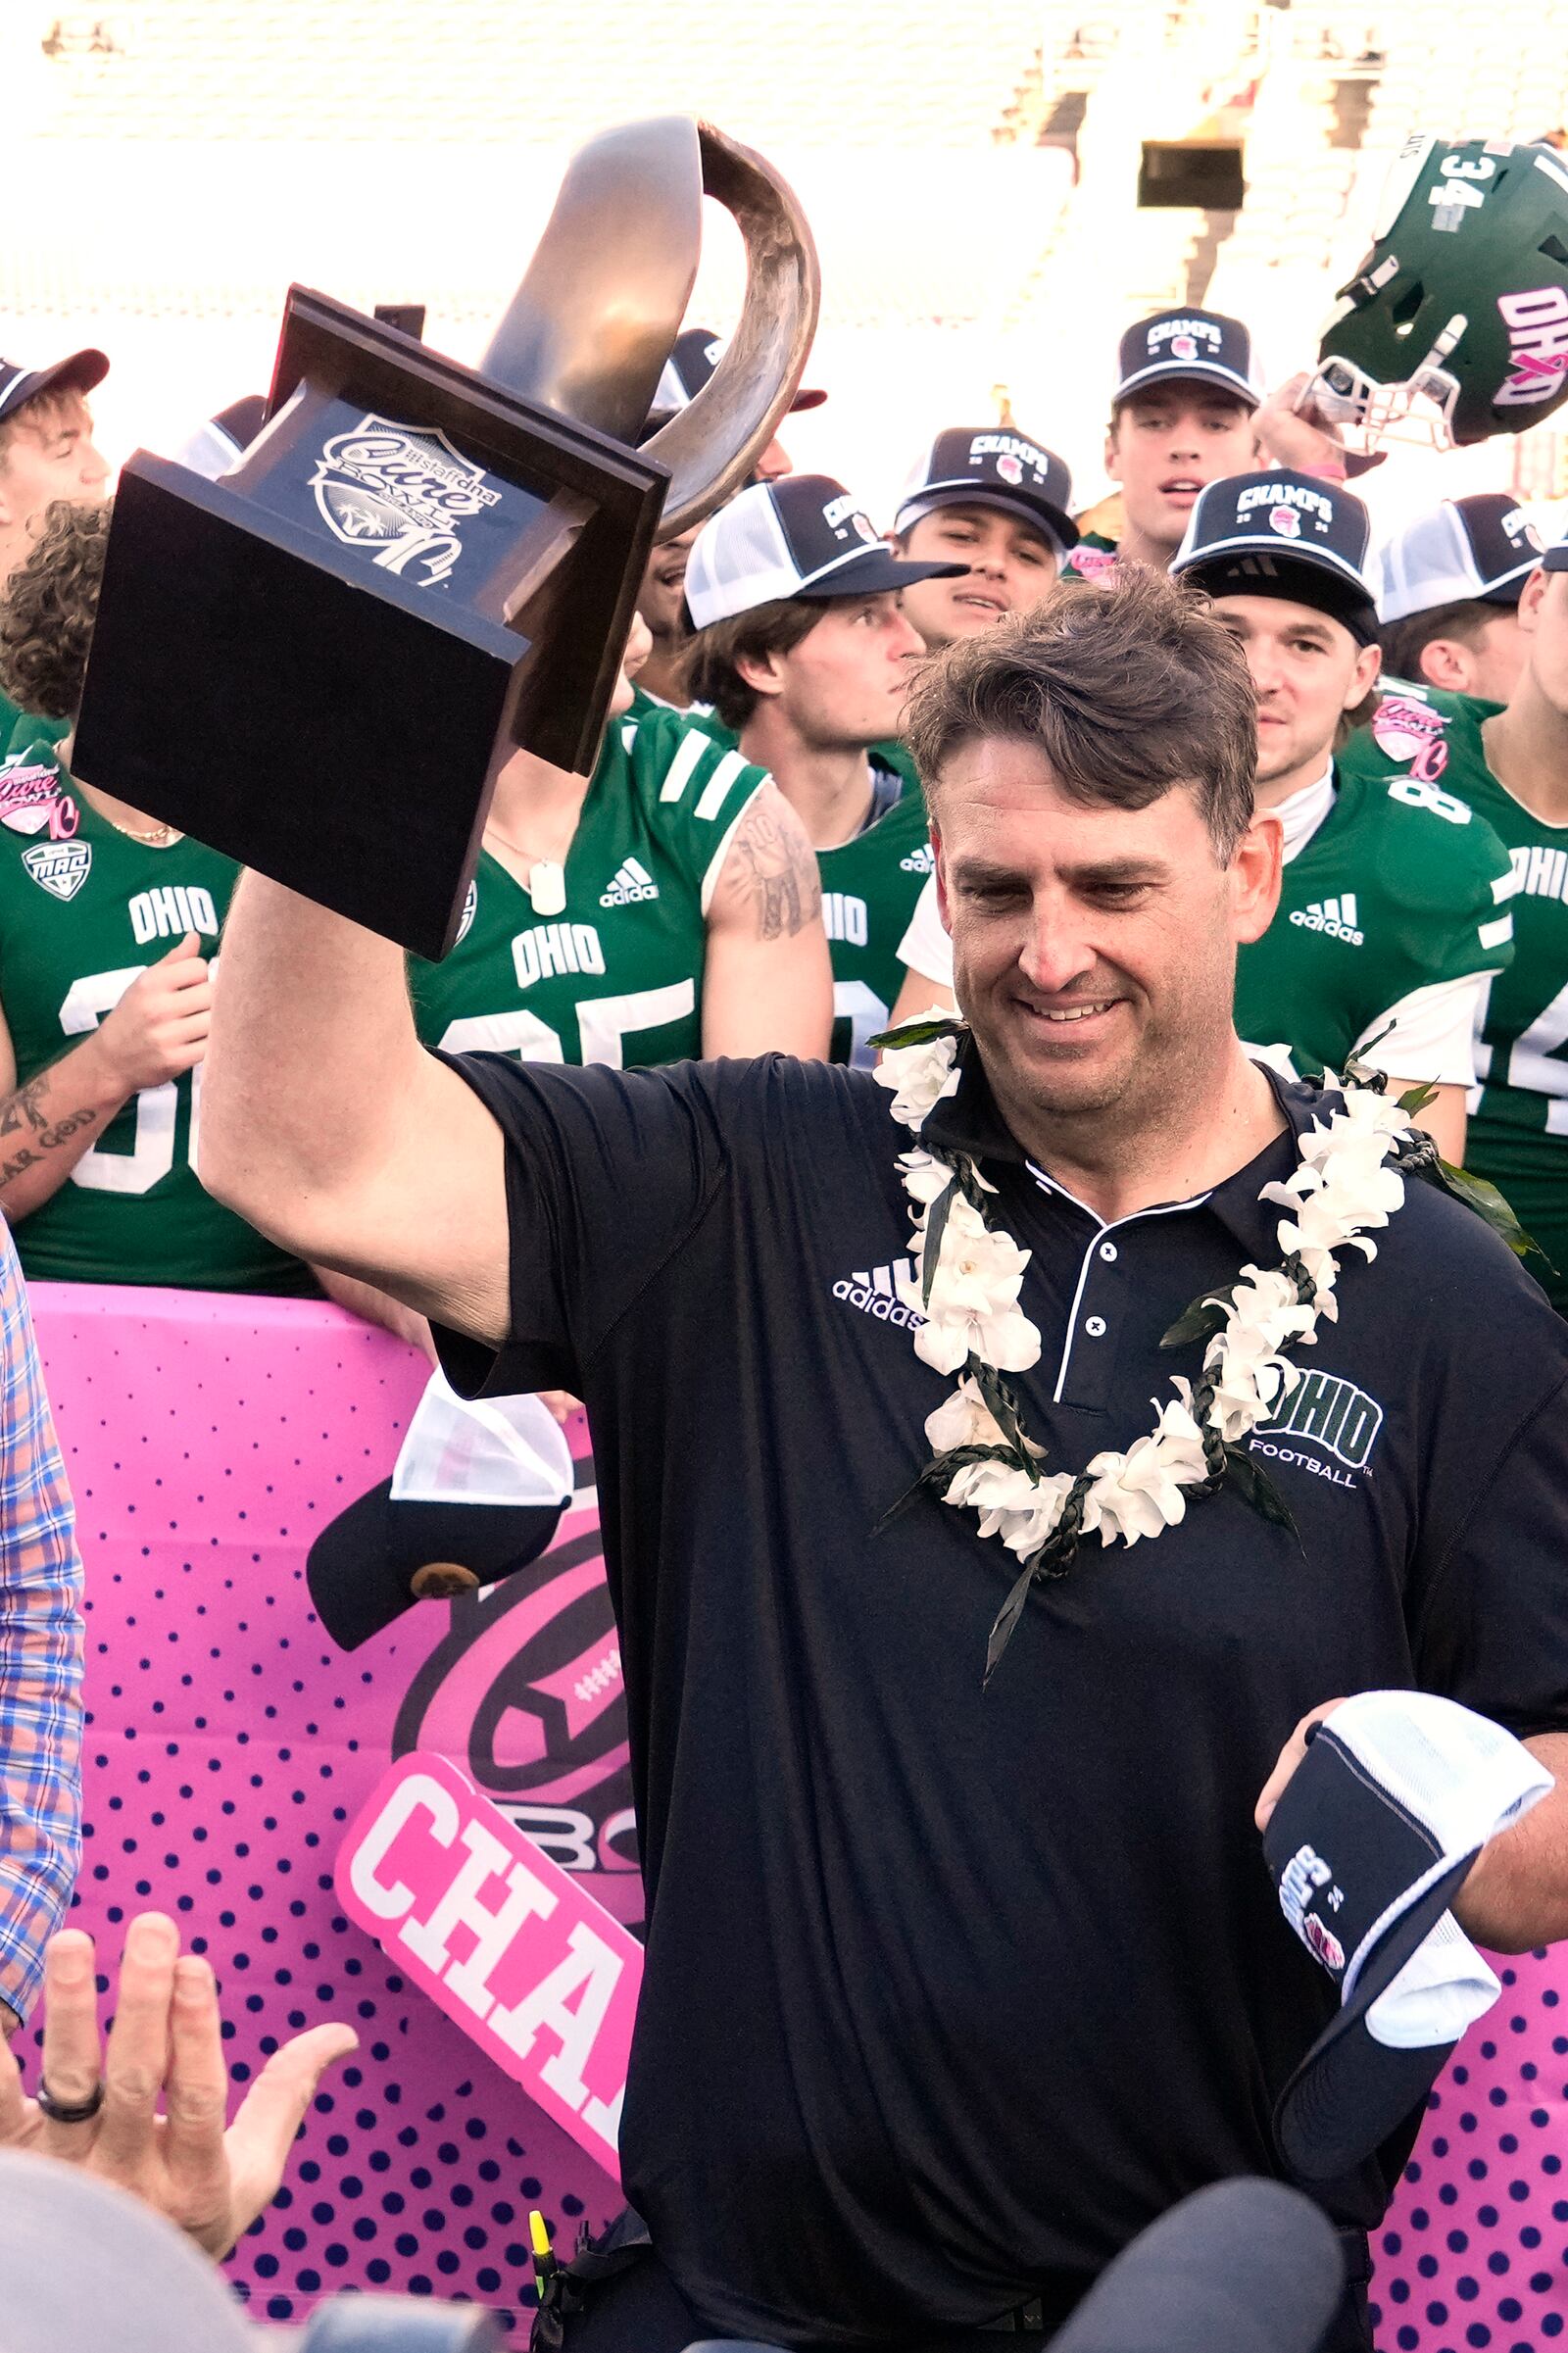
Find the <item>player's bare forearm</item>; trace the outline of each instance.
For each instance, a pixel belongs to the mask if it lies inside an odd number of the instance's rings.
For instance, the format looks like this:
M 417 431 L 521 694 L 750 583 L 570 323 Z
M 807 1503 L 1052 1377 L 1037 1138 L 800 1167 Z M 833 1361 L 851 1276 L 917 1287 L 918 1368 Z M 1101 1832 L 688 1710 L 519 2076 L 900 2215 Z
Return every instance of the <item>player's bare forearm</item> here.
M 896 1027 L 935 1008 L 956 1011 L 956 1000 L 950 987 L 930 979 L 911 968 L 906 968 L 905 978 L 892 1013 L 889 1026 Z
M 1443 1085 L 1434 1089 L 1432 1101 L 1415 1115 L 1417 1124 L 1431 1136 L 1444 1159 L 1456 1166 L 1463 1166 L 1467 1128 L 1466 1090 L 1458 1085 Z M 1423 1083 L 1391 1077 L 1389 1092 L 1396 1097 Z
M 92 1036 L 0 1100 L 0 1207 L 15 1226 L 54 1196 L 126 1099 L 126 1092 L 108 1068 Z
M 506 1332 L 508 1258 L 503 1146 L 500 1128 L 469 1087 L 418 1046 L 399 948 L 254 872 L 240 879 L 224 929 L 221 985 L 216 993 L 204 1086 L 200 1172 L 204 1186 L 265 1233 L 302 1257 L 383 1289 L 409 1305 L 494 1344 Z
M 1475 1941 L 1496 1952 L 1518 1953 L 1568 1938 L 1568 1735 L 1548 1735 L 1527 1740 L 1526 1746 L 1556 1777 L 1557 1787 L 1543 1798 L 1517 1827 L 1498 1836 L 1485 1847 L 1452 1908 L 1462 1928 Z

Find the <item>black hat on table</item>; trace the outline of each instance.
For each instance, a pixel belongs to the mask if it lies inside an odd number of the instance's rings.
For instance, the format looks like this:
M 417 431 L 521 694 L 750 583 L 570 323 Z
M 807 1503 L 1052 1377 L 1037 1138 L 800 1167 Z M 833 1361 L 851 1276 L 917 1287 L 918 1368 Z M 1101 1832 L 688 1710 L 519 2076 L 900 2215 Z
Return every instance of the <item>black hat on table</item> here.
M 1120 341 L 1113 406 L 1159 382 L 1177 380 L 1204 382 L 1234 394 L 1254 410 L 1262 402 L 1262 387 L 1257 379 L 1250 333 L 1244 322 L 1227 315 L 1188 308 L 1157 312 L 1127 328 Z
M 1071 477 L 1064 460 L 1011 427 L 991 425 L 945 428 L 923 451 L 903 489 L 893 527 L 900 536 L 925 515 L 945 505 L 976 505 L 1011 514 L 1044 535 L 1063 554 L 1077 544 L 1080 533 L 1070 515 Z
M 1283 468 L 1230 476 L 1204 486 L 1195 504 L 1181 547 L 1171 564 L 1171 575 L 1189 575 L 1208 596 L 1271 595 L 1308 605 L 1341 621 L 1363 646 L 1376 641 L 1377 609 L 1369 572 L 1370 520 L 1364 504 L 1342 486 Z
M 969 567 L 961 564 L 908 561 L 898 556 L 876 532 L 851 493 L 829 476 L 793 474 L 746 489 L 706 522 L 689 551 L 684 593 L 698 630 L 776 600 L 825 601 L 903 589 L 924 578 L 962 575 Z

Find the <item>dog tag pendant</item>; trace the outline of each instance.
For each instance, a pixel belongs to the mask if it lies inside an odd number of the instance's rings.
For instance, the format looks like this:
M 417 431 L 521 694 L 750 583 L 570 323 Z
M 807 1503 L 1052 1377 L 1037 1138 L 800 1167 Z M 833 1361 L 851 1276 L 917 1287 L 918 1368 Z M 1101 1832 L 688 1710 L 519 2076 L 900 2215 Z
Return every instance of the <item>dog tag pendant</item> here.
M 558 861 L 539 858 L 532 866 L 526 886 L 535 913 L 543 917 L 554 917 L 564 912 L 566 905 L 564 868 Z

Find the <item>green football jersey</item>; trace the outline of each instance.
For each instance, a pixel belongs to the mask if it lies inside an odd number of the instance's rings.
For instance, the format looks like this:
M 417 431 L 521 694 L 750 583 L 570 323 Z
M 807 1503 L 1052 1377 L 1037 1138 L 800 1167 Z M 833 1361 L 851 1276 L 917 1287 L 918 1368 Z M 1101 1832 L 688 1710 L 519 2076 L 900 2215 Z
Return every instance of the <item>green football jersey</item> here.
M 867 1068 L 877 1060 L 868 1041 L 886 1028 L 905 974 L 898 953 L 921 889 L 934 864 L 923 794 L 912 760 L 900 743 L 890 741 L 873 746 L 868 754 L 880 801 L 888 803 L 870 825 L 847 844 L 816 853 L 834 981 L 835 1016 L 829 1059 Z M 735 747 L 738 737 L 710 711 L 695 709 L 690 718 L 726 746 Z
M 708 907 L 734 831 L 766 775 L 678 712 L 660 707 L 643 716 L 611 723 L 564 866 L 565 907 L 542 918 L 522 885 L 491 855 L 482 852 L 456 946 L 439 965 L 411 958 L 410 979 L 419 1036 L 426 1044 L 457 1052 L 487 1050 L 514 1053 L 523 1060 L 626 1066 L 666 1062 L 699 1055 Z
M 31 746 L 0 767 L 0 1003 L 12 1039 L 19 1080 L 24 1083 L 96 1028 L 141 972 L 192 932 L 214 957 L 238 868 L 233 861 L 186 838 L 161 850 L 134 841 L 108 823 L 61 773 L 47 742 Z M 50 1199 L 17 1224 L 16 1239 L 23 1268 L 31 1279 L 157 1285 L 217 1291 L 319 1296 L 308 1268 L 275 1248 L 203 1190 L 194 1171 L 202 1068 L 141 1091 L 120 1109 Z M 26 1144 L 25 1126 L 0 1142 L 0 1157 Z M 24 781 L 45 772 L 44 799 Z
M 1560 1311 L 1568 1314 L 1568 827 L 1539 819 L 1499 783 L 1486 762 L 1481 728 L 1501 706 L 1396 680 L 1381 700 L 1370 726 L 1355 736 L 1346 757 L 1369 776 L 1417 779 L 1473 809 L 1505 846 L 1513 881 L 1514 957 L 1489 988 L 1477 1056 L 1480 1085 L 1471 1095 L 1466 1164 L 1497 1185 L 1552 1265 L 1535 1256 L 1528 1263 Z
M 1301 1074 L 1343 1070 L 1346 1058 L 1375 1031 L 1382 1015 L 1415 992 L 1501 967 L 1510 959 L 1512 876 L 1506 853 L 1489 825 L 1460 801 L 1428 783 L 1396 775 L 1376 776 L 1343 760 L 1336 764 L 1334 805 L 1316 832 L 1284 867 L 1279 907 L 1263 939 L 1239 950 L 1235 1021 L 1248 1044 Z
M 24 711 L 0 692 L 0 760 L 14 751 L 21 752 L 41 745 L 56 745 L 69 731 L 70 722 L 50 720 Z

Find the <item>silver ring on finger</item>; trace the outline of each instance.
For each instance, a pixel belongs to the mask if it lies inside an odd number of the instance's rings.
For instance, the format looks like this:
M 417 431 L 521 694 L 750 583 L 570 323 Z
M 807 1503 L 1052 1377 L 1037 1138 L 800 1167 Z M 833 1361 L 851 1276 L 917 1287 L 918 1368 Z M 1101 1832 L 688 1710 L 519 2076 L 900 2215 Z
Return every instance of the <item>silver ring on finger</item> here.
M 40 2081 L 36 2093 L 36 2103 L 41 2112 L 55 2124 L 72 2125 L 88 2121 L 98 2114 L 104 2104 L 105 2086 L 101 2078 L 85 2101 L 70 2104 L 62 2103 L 50 2092 L 46 2083 Z

